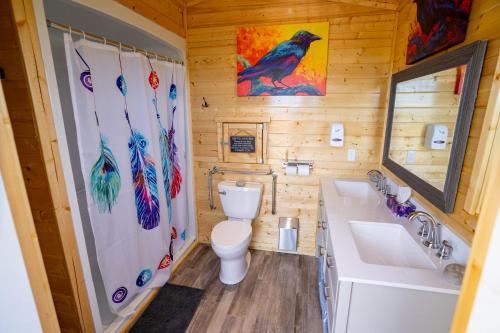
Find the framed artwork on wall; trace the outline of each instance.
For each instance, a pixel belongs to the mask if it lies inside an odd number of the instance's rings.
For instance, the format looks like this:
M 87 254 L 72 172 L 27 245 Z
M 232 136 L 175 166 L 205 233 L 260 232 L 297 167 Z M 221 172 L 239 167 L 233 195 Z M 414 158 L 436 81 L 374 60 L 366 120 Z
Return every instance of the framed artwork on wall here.
M 416 5 L 416 17 L 414 22 L 411 26 L 408 41 L 406 59 L 406 65 L 412 64 L 440 51 L 444 50 L 465 40 L 466 32 L 471 8 L 472 0 L 413 0 Z
M 324 96 L 326 92 L 326 83 L 328 48 L 329 26 L 328 22 L 293 24 L 266 26 L 240 27 L 237 32 L 237 96 Z

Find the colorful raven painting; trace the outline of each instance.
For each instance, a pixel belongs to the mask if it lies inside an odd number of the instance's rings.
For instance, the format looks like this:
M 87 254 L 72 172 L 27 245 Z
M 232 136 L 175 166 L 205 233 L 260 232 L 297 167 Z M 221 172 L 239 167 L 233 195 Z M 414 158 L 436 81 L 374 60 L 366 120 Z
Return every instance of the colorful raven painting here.
M 238 30 L 237 44 L 238 54 L 238 96 L 279 95 L 325 95 L 326 89 L 326 71 L 328 47 L 328 22 L 314 23 L 242 28 Z
M 416 19 L 412 27 L 408 38 L 407 55 L 406 64 L 412 64 L 428 56 L 443 50 L 464 41 L 466 33 L 471 6 L 472 0 L 413 0 L 416 5 Z

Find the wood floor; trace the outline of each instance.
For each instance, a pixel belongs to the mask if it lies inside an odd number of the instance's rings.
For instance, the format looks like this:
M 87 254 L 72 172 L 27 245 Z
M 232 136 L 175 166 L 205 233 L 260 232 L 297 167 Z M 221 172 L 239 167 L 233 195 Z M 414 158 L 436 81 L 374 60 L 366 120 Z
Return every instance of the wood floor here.
M 250 268 L 248 274 L 242 282 L 233 286 L 224 285 L 218 280 L 219 261 L 209 245 L 199 245 L 181 265 L 173 275 L 169 282 L 173 284 L 188 286 L 205 290 L 204 296 L 187 332 L 208 332 L 302 332 L 313 333 L 322 331 L 317 280 L 317 266 L 315 257 L 262 251 L 251 251 L 252 257 Z

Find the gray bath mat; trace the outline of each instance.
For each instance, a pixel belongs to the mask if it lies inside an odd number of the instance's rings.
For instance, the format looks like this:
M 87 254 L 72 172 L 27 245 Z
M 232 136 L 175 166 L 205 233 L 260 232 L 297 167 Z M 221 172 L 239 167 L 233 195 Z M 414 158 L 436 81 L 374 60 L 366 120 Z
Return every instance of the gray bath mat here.
M 199 305 L 203 295 L 203 290 L 182 286 L 166 284 L 160 291 L 129 332 L 136 333 L 182 333 L 186 331 Z

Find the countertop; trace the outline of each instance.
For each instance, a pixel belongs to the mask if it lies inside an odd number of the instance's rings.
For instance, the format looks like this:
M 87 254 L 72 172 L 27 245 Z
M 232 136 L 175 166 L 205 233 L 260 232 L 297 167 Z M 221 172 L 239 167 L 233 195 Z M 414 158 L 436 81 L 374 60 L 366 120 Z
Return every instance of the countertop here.
M 396 287 L 458 295 L 461 288 L 448 282 L 443 275 L 444 268 L 449 264 L 454 263 L 454 259 L 442 260 L 435 256 L 436 250 L 430 249 L 422 245 L 421 239 L 417 234 L 420 226 L 419 222 L 410 222 L 405 218 L 394 217 L 386 205 L 384 196 L 377 191 L 378 199 L 358 199 L 343 197 L 338 194 L 334 182 L 336 178 L 321 178 L 320 182 L 321 192 L 328 224 L 328 236 L 333 246 L 334 258 L 339 280 Z M 363 221 L 375 223 L 392 223 L 402 225 L 435 265 L 436 269 L 428 269 L 369 264 L 361 261 L 349 224 L 350 221 Z M 338 179 L 350 181 L 364 181 L 357 179 Z M 365 182 L 370 183 L 367 179 Z

